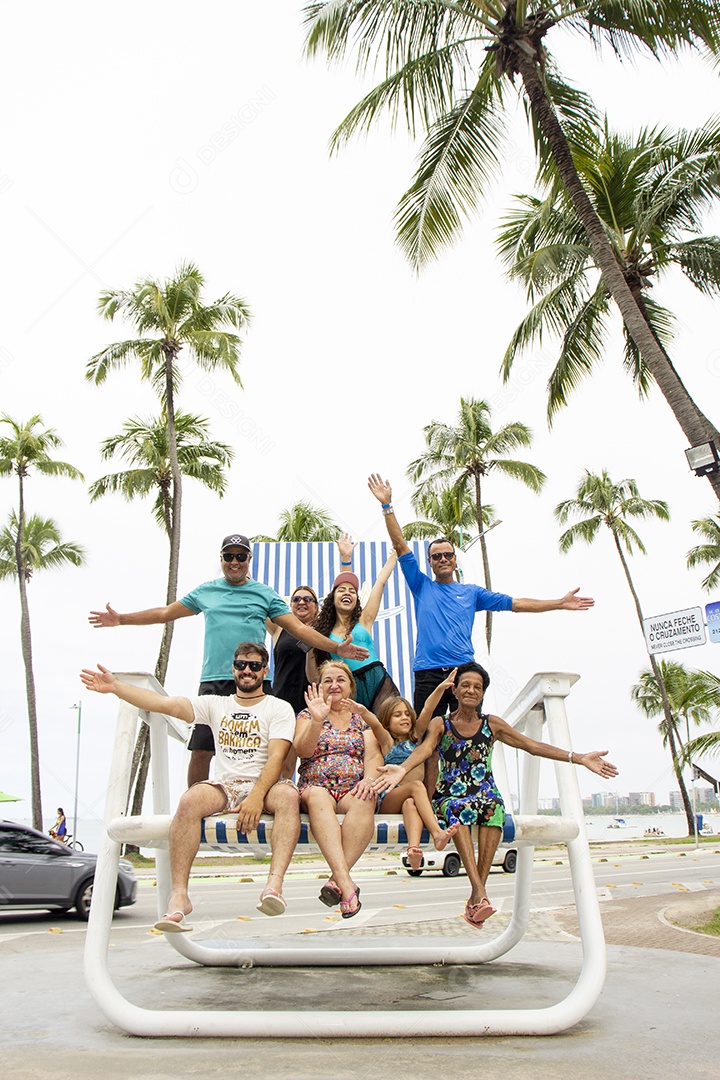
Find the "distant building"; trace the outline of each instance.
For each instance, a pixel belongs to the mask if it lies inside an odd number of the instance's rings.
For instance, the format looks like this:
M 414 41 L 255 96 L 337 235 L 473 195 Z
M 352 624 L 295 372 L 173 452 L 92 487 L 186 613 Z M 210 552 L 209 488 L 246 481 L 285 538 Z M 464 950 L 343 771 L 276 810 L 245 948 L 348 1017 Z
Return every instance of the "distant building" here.
M 648 806 L 653 807 L 656 805 L 655 794 L 654 792 L 630 792 L 628 795 L 628 805 L 633 806 Z
M 556 810 L 560 808 L 560 802 L 559 798 L 547 798 L 538 800 L 538 810 Z
M 669 794 L 669 802 L 670 806 L 674 809 L 684 809 L 684 805 L 682 799 L 681 793 L 678 791 L 671 791 Z
M 591 808 L 603 808 L 614 803 L 614 795 L 607 792 L 601 792 L 591 794 Z

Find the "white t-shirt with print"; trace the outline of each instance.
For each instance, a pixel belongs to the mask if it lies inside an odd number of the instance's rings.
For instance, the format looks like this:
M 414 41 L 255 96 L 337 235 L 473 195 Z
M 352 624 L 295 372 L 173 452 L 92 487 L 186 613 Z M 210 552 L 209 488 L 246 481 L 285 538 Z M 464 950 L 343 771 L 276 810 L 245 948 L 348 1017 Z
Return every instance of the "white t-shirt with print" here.
M 267 761 L 269 739 L 281 739 L 292 742 L 295 725 L 295 715 L 291 706 L 281 699 L 268 696 L 259 702 L 245 705 L 234 696 L 205 695 L 191 699 L 196 722 L 208 725 L 213 730 L 216 752 L 214 762 L 213 778 L 219 781 L 227 780 L 253 782 L 257 780 Z

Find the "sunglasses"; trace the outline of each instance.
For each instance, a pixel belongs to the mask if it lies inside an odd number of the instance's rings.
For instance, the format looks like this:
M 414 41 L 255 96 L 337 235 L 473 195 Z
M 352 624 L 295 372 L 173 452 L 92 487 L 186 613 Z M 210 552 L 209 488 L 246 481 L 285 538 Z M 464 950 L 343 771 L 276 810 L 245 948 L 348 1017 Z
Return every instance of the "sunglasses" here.
M 254 673 L 256 673 L 263 669 L 266 665 L 260 661 L 238 660 L 233 662 L 233 666 L 238 670 L 241 671 L 247 668 Z
M 432 553 L 429 555 L 429 559 L 434 562 L 445 560 L 449 560 L 455 558 L 455 552 L 440 552 L 438 553 Z
M 227 563 L 231 563 L 235 560 L 239 563 L 244 563 L 250 558 L 250 554 L 245 552 L 237 554 L 235 553 L 229 553 L 223 552 L 222 555 L 223 560 Z
M 314 597 L 312 596 L 302 594 L 300 595 L 294 596 L 290 599 L 292 603 L 306 603 L 308 604 L 316 602 Z

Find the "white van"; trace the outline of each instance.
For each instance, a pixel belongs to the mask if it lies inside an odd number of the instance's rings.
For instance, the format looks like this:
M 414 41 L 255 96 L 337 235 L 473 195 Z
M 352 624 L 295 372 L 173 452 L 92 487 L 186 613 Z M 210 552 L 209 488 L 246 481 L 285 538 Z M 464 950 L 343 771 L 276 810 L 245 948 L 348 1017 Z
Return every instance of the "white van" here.
M 419 877 L 424 871 L 440 871 L 445 877 L 453 877 L 458 876 L 462 869 L 461 859 L 457 852 L 452 848 L 437 852 L 432 848 L 423 852 L 423 865 L 418 869 L 411 869 L 407 855 L 402 855 L 402 864 L 410 876 Z M 506 843 L 500 843 L 493 860 L 493 866 L 501 866 L 503 871 L 507 873 L 514 873 L 517 865 L 517 849 Z

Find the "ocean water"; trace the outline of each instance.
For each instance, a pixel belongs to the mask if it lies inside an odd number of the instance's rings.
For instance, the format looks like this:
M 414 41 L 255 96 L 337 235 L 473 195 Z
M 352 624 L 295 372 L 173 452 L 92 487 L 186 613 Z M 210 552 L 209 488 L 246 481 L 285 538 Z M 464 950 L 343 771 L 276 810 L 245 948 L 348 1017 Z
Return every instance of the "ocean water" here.
M 648 815 L 623 815 L 624 826 L 613 827 L 619 823 L 615 818 L 603 815 L 597 816 L 587 813 L 585 819 L 586 830 L 589 841 L 617 842 L 643 838 L 646 829 L 655 828 L 661 831 L 667 837 L 679 838 L 687 835 L 686 819 L 684 813 L 664 813 Z M 98 819 L 78 819 L 78 838 L 87 852 L 98 852 L 103 834 L 103 822 Z M 703 815 L 704 821 L 720 839 L 720 813 Z M 14 818 L 6 811 L 7 818 L 29 826 L 33 823 L 28 819 Z M 71 833 L 73 821 L 69 818 L 68 823 Z M 46 832 L 52 823 L 46 824 Z

